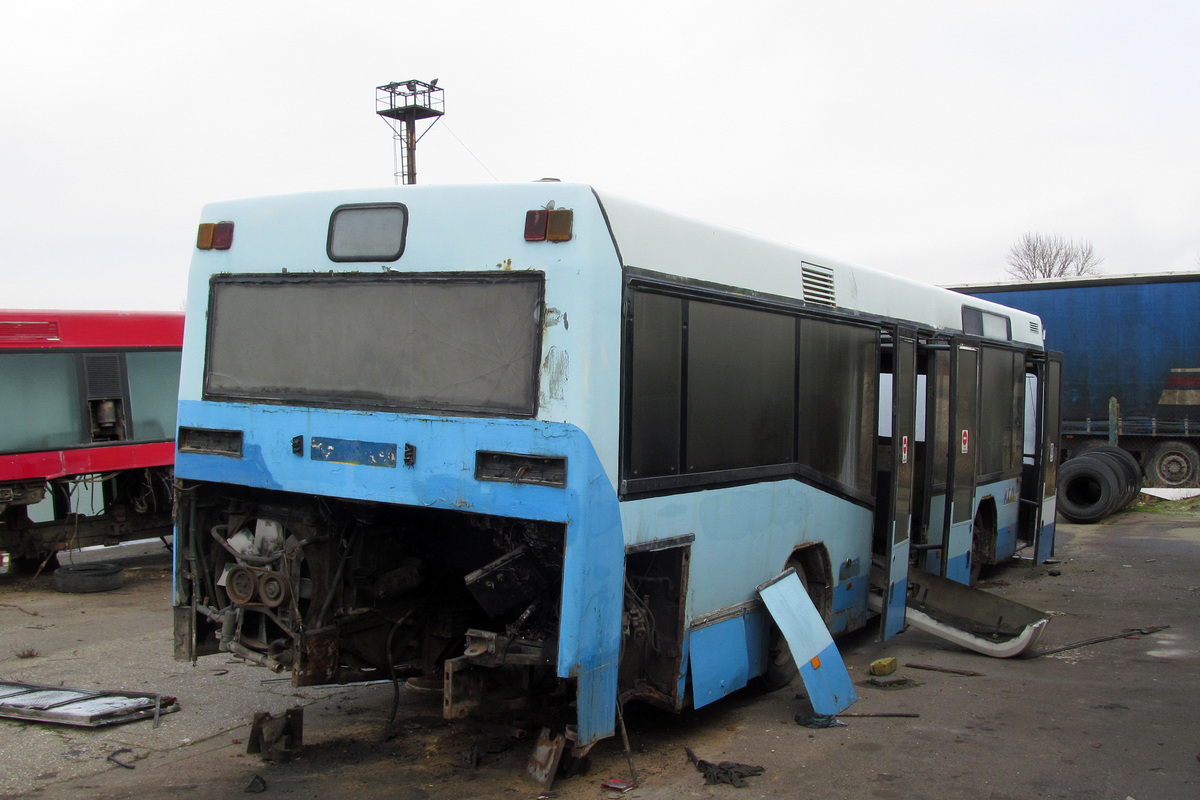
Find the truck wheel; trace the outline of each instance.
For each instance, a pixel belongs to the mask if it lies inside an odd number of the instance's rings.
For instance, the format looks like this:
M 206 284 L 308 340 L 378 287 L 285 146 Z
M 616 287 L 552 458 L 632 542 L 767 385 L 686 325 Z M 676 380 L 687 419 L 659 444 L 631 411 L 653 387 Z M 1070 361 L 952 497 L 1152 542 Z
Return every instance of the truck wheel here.
M 1153 447 L 1147 459 L 1146 471 L 1153 485 L 1169 488 L 1188 488 L 1200 485 L 1200 455 L 1195 447 L 1187 442 L 1175 441 L 1167 441 Z
M 58 591 L 66 593 L 86 593 L 108 591 L 122 587 L 124 578 L 123 569 L 119 564 L 105 563 L 89 564 L 59 567 L 54 573 L 55 584 Z

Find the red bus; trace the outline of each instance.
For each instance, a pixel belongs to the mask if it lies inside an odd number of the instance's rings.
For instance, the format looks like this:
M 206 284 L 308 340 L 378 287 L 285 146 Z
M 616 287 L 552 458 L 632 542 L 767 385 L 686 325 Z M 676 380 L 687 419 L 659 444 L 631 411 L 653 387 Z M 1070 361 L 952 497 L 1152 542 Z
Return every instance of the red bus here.
M 61 550 L 164 535 L 171 524 L 174 436 L 184 314 L 178 313 L 0 310 L 0 550 L 18 566 L 45 563 Z

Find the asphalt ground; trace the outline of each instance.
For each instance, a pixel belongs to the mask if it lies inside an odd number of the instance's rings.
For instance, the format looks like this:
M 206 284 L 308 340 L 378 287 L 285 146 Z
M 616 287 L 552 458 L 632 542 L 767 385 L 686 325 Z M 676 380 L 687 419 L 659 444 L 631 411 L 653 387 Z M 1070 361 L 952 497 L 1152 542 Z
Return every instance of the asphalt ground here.
M 626 716 L 639 787 L 623 795 L 602 787 L 605 779 L 632 777 L 619 736 L 594 748 L 589 772 L 556 782 L 552 791 L 559 798 L 793 797 L 978 799 L 1063 798 L 1194 800 L 1200 795 L 1200 519 L 1188 504 L 1169 506 L 1175 512 L 1127 511 L 1092 527 L 1060 523 L 1055 564 L 1033 567 L 1019 561 L 985 572 L 981 587 L 1052 613 L 1052 619 L 1034 651 L 1063 650 L 1031 658 L 989 660 L 911 629 L 882 644 L 873 625 L 838 642 L 861 698 L 837 728 L 809 729 L 794 722 L 805 709 L 798 684 L 772 694 L 746 690 L 699 710 L 673 715 L 631 705 Z M 159 719 L 93 729 L 0 719 L 0 797 L 77 798 L 229 798 L 258 787 L 266 798 L 538 798 L 546 791 L 522 775 L 533 741 L 511 737 L 512 727 L 441 720 L 439 698 L 402 690 L 396 720 L 388 722 L 394 695 L 390 683 L 300 690 L 268 671 L 222 655 L 187 663 L 172 660 L 169 558 L 161 545 L 132 557 L 101 554 L 126 566 L 124 586 L 98 594 L 59 594 L 49 576 L 0 578 L 0 679 L 81 688 L 121 689 L 177 696 L 182 710 Z M 283 765 L 245 754 L 250 722 L 256 710 L 280 715 L 292 707 L 304 707 L 304 748 L 299 758 Z M 701 759 L 763 766 L 744 788 L 708 784 L 684 754 L 687 746 Z M 885 655 L 898 659 L 898 689 L 872 685 L 868 664 Z M 910 667 L 910 663 L 980 673 L 966 675 Z M 121 748 L 129 770 L 107 758 Z M 1135 630 L 1169 626 L 1148 635 Z

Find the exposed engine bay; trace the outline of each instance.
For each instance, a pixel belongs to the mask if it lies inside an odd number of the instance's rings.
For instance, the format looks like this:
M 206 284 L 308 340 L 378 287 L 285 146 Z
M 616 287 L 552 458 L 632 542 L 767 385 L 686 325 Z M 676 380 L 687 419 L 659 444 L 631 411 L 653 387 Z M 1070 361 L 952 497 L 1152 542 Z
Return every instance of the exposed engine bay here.
M 444 716 L 452 718 L 572 698 L 568 680 L 556 676 L 565 525 L 443 510 L 347 501 L 221 485 L 182 483 L 177 517 L 176 658 L 226 651 L 281 672 L 288 671 L 296 686 L 384 679 L 408 679 L 411 685 L 444 691 Z

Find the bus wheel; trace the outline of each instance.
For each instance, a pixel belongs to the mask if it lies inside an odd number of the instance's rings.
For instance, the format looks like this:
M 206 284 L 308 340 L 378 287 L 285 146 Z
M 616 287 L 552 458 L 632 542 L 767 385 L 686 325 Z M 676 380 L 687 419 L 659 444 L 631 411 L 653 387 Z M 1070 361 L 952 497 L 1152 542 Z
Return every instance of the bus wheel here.
M 771 692 L 781 689 L 792 683 L 799 673 L 798 669 L 788 643 L 777 625 L 767 612 L 769 628 L 768 633 L 767 660 L 763 671 L 754 682 L 762 691 Z M 790 560 L 788 566 L 794 568 L 806 593 L 810 593 L 808 580 L 804 570 L 800 564 Z
M 773 620 L 769 622 L 767 661 L 764 670 L 754 681 L 763 692 L 772 692 L 790 685 L 799 672 L 786 639 Z
M 1153 447 L 1146 461 L 1146 472 L 1153 484 L 1169 488 L 1185 488 L 1200 486 L 1200 455 L 1195 447 L 1189 443 L 1178 441 L 1167 441 Z

